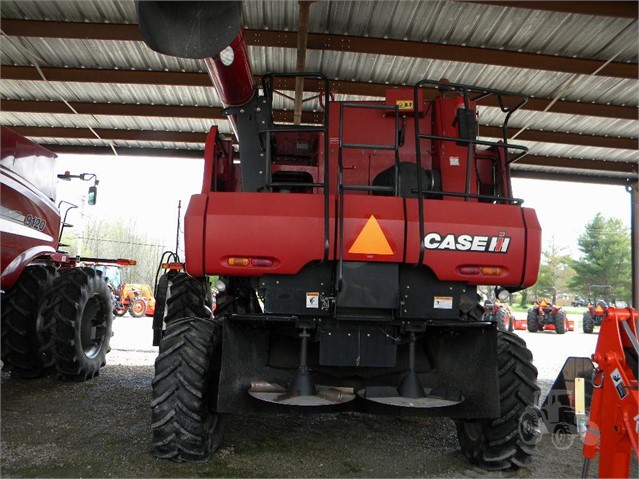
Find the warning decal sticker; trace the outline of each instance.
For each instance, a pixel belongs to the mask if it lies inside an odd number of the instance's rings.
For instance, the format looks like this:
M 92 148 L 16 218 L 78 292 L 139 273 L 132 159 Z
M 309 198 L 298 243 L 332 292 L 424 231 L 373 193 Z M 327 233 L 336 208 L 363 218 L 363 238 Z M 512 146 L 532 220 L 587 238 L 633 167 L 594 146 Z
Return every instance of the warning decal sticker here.
M 453 307 L 453 297 L 446 297 L 436 296 L 438 297 L 434 297 L 433 308 L 438 309 L 452 309 Z
M 319 292 L 307 292 L 306 295 L 306 308 L 309 309 L 319 309 L 319 296 L 320 296 Z
M 618 368 L 616 368 L 611 374 L 611 378 L 613 382 L 615 388 L 620 398 L 623 399 L 627 396 L 628 392 L 624 383 L 623 378 Z

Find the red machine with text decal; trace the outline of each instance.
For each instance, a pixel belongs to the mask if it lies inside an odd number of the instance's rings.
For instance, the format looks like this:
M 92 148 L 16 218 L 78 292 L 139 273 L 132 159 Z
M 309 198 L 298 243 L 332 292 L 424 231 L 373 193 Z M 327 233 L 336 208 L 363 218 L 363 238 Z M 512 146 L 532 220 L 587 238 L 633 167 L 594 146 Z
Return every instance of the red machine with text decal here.
M 61 219 L 59 205 L 55 204 L 57 178 L 68 180 L 75 178 L 86 180 L 94 179 L 94 185 L 89 188 L 88 203 L 94 205 L 97 192 L 97 180 L 93 174 L 72 175 L 68 173 L 55 176 L 55 154 L 6 128 L 0 126 L 1 146 L 0 173 L 0 247 L 1 255 L 0 284 L 2 291 L 2 354 L 3 368 L 19 378 L 33 378 L 42 376 L 52 371 L 59 377 L 80 382 L 94 377 L 104 365 L 111 337 L 112 313 L 111 294 L 99 271 L 85 265 L 82 261 L 130 264 L 128 260 L 109 260 L 73 257 L 59 249 L 62 228 L 69 225 Z M 77 207 L 65 201 L 69 208 Z
M 493 284 L 499 292 L 520 290 L 536 283 L 541 249 L 541 233 L 536 214 L 511 193 L 510 164 L 526 152 L 524 147 L 507 143 L 507 121 L 527 99 L 514 93 L 441 81 L 423 80 L 408 88 L 389 88 L 383 101 L 350 101 L 331 89 L 331 82 L 320 73 L 266 75 L 255 85 L 240 27 L 240 8 L 237 2 L 189 2 L 193 11 L 180 2 L 138 2 L 139 25 L 146 44 L 162 54 L 204 59 L 240 146 L 238 156 L 231 139 L 212 126 L 205 147 L 203 189 L 192 197 L 185 217 L 186 273 L 169 272 L 160 281 L 154 320 L 155 340 L 160 347 L 153 387 L 153 430 L 156 455 L 179 460 L 204 460 L 220 445 L 222 414 L 256 411 L 322 411 L 353 410 L 395 414 L 406 413 L 454 417 L 462 450 L 473 463 L 492 469 L 509 469 L 527 465 L 533 452 L 519 419 L 538 393 L 532 355 L 518 335 L 497 330 L 496 320 L 485 320 L 476 287 Z M 315 108 L 298 126 L 277 109 L 293 108 L 279 91 L 292 89 L 301 80 Z M 501 119 L 504 139 L 495 142 L 481 136 L 477 117 L 480 106 Z M 209 275 L 218 276 L 215 316 L 211 313 Z

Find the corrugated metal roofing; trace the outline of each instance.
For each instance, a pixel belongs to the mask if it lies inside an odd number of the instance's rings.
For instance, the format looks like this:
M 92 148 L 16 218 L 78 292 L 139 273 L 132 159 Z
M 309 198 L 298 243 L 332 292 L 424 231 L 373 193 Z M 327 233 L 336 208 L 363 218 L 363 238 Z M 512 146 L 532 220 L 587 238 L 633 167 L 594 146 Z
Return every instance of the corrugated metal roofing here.
M 637 38 L 639 34 L 637 19 L 554 12 L 472 2 L 406 1 L 320 1 L 312 4 L 309 27 L 311 33 L 393 39 L 592 60 L 637 63 Z M 445 77 L 451 81 L 526 93 L 532 98 L 554 98 L 581 103 L 636 107 L 639 102 L 639 83 L 638 79 L 600 76 L 485 64 L 479 62 L 465 62 L 412 57 L 408 42 L 405 56 L 326 50 L 307 50 L 306 71 L 319 71 L 334 80 L 396 85 L 411 85 L 424 78 L 437 79 Z M 171 58 L 153 52 L 141 42 L 8 36 L 2 36 L 1 65 L 30 66 L 35 62 L 42 68 L 96 69 L 130 71 L 205 72 L 202 61 Z M 134 105 L 221 106 L 213 87 L 148 84 L 28 81 L 4 79 L 0 82 L 0 100 L 66 101 Z M 2 112 L 0 123 L 15 126 L 87 127 L 177 132 L 184 131 L 205 132 L 214 121 L 227 133 L 230 129 L 226 121 L 180 118 Z M 53 2 L 4 0 L 0 5 L 3 19 L 126 24 L 137 24 L 134 1 L 75 1 Z M 510 126 L 532 130 L 636 139 L 639 131 L 639 120 L 521 110 L 512 117 Z M 297 31 L 299 5 L 293 1 L 245 1 L 243 7 L 243 24 L 247 29 Z M 544 156 L 600 159 L 639 163 L 639 151 L 542 142 L 529 142 L 531 152 Z M 296 49 L 250 46 L 249 51 L 254 74 L 260 75 L 272 71 L 295 71 Z M 128 146 L 192 149 L 193 143 L 117 141 Z M 496 108 L 479 107 L 480 124 L 496 126 L 500 123 Z M 46 138 L 46 142 L 64 144 L 97 144 L 85 139 L 74 140 Z M 377 97 L 337 94 L 337 100 L 379 100 Z M 291 110 L 293 106 L 289 99 L 277 97 L 274 108 Z M 320 109 L 316 99 L 303 104 L 306 112 Z M 515 168 L 554 171 L 551 167 L 531 167 L 516 164 Z

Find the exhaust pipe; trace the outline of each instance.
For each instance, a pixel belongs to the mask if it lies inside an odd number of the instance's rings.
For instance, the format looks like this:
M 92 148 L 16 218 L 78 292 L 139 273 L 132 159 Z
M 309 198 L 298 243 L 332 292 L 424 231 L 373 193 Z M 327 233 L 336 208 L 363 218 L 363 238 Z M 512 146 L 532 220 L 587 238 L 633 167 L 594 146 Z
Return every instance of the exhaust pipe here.
M 161 54 L 184 58 L 204 60 L 207 69 L 220 99 L 225 107 L 243 105 L 249 102 L 255 93 L 255 85 L 248 57 L 248 52 L 241 28 L 241 1 L 148 1 L 136 1 L 140 33 L 145 43 L 153 50 Z

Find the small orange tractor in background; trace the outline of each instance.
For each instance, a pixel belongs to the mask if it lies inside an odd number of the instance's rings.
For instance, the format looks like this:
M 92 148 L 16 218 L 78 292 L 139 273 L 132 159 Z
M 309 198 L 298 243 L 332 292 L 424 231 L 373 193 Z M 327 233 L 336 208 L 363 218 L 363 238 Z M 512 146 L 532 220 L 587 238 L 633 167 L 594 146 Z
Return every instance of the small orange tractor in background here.
M 527 328 L 528 332 L 535 332 L 543 330 L 555 330 L 557 334 L 564 334 L 568 331 L 574 330 L 574 324 L 567 317 L 565 310 L 559 306 L 549 303 L 542 299 L 539 303 L 534 305 L 528 312 L 527 317 Z
M 153 316 L 155 309 L 155 300 L 150 286 L 146 284 L 121 283 L 116 296 L 116 301 L 113 313 L 117 316 L 122 316 L 128 311 L 132 317 Z
M 496 300 L 494 301 L 486 300 L 484 304 L 485 311 L 483 319 L 486 321 L 495 321 L 499 330 L 504 331 L 514 331 L 515 327 L 515 318 L 509 306 Z
M 122 278 L 122 267 L 136 265 L 136 260 L 120 260 L 119 264 L 103 263 L 99 262 L 93 263 L 84 263 L 101 272 L 111 291 L 113 304 L 113 314 L 116 316 L 122 316 L 128 312 L 132 317 L 153 316 L 155 309 L 155 300 L 150 286 L 146 284 L 139 284 L 125 283 Z
M 601 326 L 602 324 L 604 313 L 608 306 L 605 301 L 599 300 L 594 305 L 590 303 L 588 305 L 588 310 L 583 313 L 582 322 L 583 332 L 587 334 L 593 333 L 594 327 L 597 326 Z

